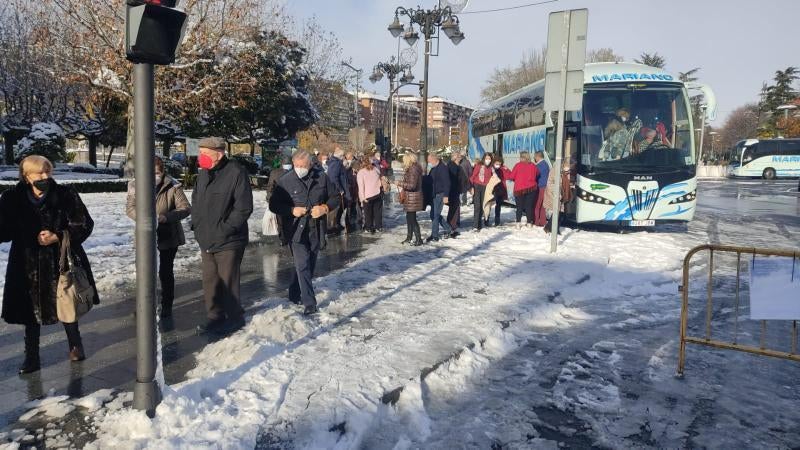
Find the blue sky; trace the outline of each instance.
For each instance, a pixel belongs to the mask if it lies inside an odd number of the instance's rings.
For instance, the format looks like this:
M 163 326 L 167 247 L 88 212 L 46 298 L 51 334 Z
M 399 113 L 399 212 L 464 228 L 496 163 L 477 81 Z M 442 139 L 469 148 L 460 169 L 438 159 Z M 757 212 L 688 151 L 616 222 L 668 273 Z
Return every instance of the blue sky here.
M 466 104 L 477 105 L 481 88 L 495 67 L 515 65 L 527 49 L 541 47 L 546 40 L 547 14 L 553 11 L 585 7 L 589 9 L 588 48 L 610 47 L 627 60 L 632 60 L 643 51 L 657 52 L 667 59 L 667 70 L 675 73 L 699 66 L 701 81 L 711 85 L 718 97 L 720 118 L 714 125 L 719 126 L 730 111 L 747 102 L 757 101 L 762 82 L 772 80 L 775 71 L 792 65 L 800 67 L 800 34 L 797 30 L 800 16 L 800 0 L 660 0 L 560 0 L 553 3 L 505 12 L 463 15 L 460 20 L 467 39 L 457 46 L 443 39 L 439 56 L 431 59 L 430 95 L 440 95 Z M 414 7 L 432 7 L 436 0 L 288 0 L 289 12 L 300 18 L 316 16 L 325 28 L 337 34 L 343 45 L 343 58 L 352 58 L 353 64 L 369 73 L 376 62 L 387 60 L 397 52 L 397 43 L 386 29 L 397 6 Z M 471 0 L 467 11 L 491 9 L 530 3 L 534 0 Z M 384 94 L 389 89 L 386 79 L 374 85 L 365 80 L 368 89 Z M 414 71 L 418 79 L 422 78 L 422 54 Z

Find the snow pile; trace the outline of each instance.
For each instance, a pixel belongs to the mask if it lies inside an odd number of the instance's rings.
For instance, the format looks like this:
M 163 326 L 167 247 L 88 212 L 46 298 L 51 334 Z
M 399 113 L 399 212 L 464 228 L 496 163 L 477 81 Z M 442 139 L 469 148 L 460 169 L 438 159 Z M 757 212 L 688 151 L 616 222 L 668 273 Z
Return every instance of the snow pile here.
M 686 248 L 671 235 L 619 235 L 566 231 L 558 256 L 550 255 L 547 236 L 540 230 L 503 227 L 420 248 L 401 247 L 398 234 L 385 235 L 365 252 L 364 257 L 338 272 L 316 281 L 317 290 L 323 311 L 316 319 L 304 319 L 295 308 L 277 299 L 264 299 L 261 311 L 239 333 L 207 347 L 198 356 L 198 367 L 189 374 L 189 380 L 168 390 L 152 421 L 137 411 L 102 408 L 95 415 L 99 438 L 90 448 L 128 447 L 133 448 L 246 448 L 288 445 L 298 448 L 414 448 L 425 444 L 432 432 L 429 399 L 455 398 L 494 362 L 516 349 L 525 338 L 551 330 L 590 325 L 595 318 L 580 306 L 586 299 L 676 290 L 680 264 Z M 584 354 L 566 362 L 554 388 L 559 401 L 598 411 L 614 411 L 620 406 L 618 389 L 613 380 L 586 379 L 585 367 L 601 363 L 613 368 L 617 358 L 613 343 L 598 344 Z

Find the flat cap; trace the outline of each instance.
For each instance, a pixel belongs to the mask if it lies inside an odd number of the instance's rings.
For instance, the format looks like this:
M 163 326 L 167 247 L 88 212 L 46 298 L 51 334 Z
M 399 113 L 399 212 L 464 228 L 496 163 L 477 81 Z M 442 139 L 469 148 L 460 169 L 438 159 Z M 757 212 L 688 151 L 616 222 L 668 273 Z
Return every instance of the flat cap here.
M 198 148 L 205 148 L 220 151 L 225 151 L 226 147 L 226 142 L 223 138 L 219 137 L 205 137 L 200 140 L 198 144 Z

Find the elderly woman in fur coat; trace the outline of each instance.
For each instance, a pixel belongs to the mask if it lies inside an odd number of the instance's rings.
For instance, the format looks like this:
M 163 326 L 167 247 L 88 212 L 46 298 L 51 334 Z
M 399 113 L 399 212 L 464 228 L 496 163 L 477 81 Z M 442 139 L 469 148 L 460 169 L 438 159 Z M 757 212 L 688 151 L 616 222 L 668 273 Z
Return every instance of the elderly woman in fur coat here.
M 57 290 L 59 275 L 60 244 L 67 231 L 69 237 L 72 256 L 75 264 L 86 270 L 94 295 L 93 304 L 100 303 L 87 256 L 81 245 L 91 234 L 94 224 L 85 206 L 74 188 L 57 184 L 52 177 L 53 165 L 48 159 L 37 155 L 27 157 L 20 163 L 20 181 L 14 188 L 3 193 L 0 199 L 0 242 L 11 242 L 3 296 L 2 317 L 8 324 L 20 324 L 25 326 L 25 360 L 19 371 L 20 375 L 40 370 L 39 345 L 41 326 L 59 323 L 57 309 Z M 67 335 L 70 361 L 82 361 L 85 356 L 77 321 L 63 324 Z

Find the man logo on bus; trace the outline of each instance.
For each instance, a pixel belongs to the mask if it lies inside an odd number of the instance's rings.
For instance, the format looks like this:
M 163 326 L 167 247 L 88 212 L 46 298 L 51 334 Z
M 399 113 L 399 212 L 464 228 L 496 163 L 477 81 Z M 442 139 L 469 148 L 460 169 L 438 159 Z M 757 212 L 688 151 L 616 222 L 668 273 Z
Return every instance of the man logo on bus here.
M 773 156 L 772 161 L 772 162 L 783 163 L 800 163 L 800 156 Z
M 601 82 L 624 81 L 636 81 L 640 80 L 661 81 L 673 81 L 674 77 L 668 74 L 658 74 L 636 73 L 616 73 L 612 74 L 596 75 L 592 76 L 592 83 Z

